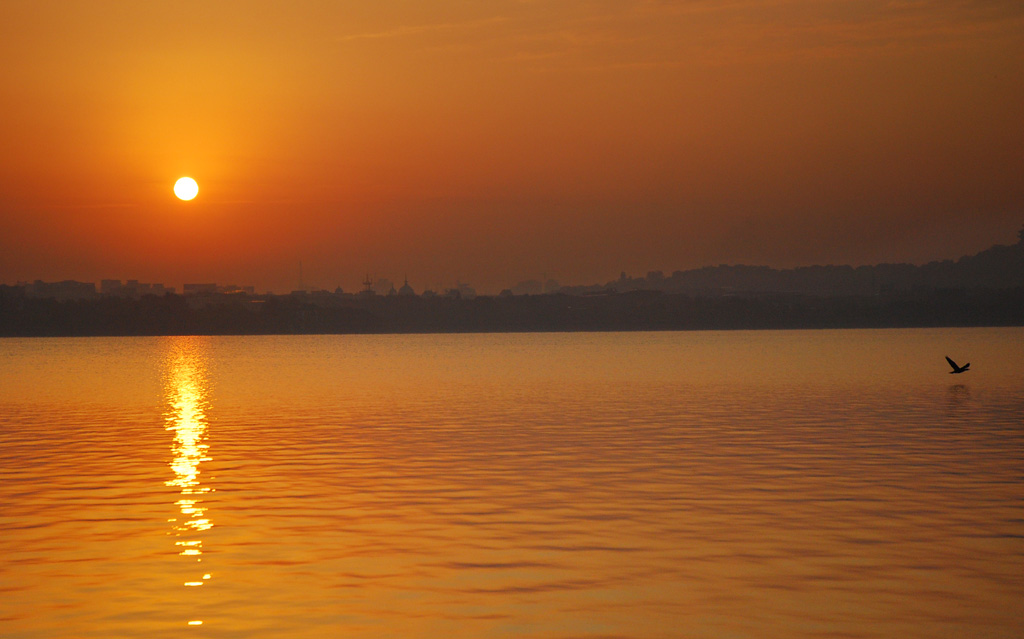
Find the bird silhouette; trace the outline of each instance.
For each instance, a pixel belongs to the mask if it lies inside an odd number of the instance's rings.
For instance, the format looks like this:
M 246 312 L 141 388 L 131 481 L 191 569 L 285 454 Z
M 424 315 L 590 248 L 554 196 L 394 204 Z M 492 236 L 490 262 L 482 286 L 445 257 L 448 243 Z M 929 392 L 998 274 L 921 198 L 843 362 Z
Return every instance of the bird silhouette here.
M 947 355 L 945 358 L 950 365 L 953 369 L 949 374 L 957 374 L 962 373 L 968 371 L 970 364 L 969 362 L 961 367 L 949 357 Z

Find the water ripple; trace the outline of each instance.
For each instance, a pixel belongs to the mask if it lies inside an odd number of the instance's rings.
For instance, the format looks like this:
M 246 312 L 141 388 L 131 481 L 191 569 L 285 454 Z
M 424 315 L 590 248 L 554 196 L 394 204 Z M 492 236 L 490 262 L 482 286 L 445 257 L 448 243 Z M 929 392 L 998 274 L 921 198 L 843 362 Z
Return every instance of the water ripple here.
M 859 331 L 713 334 L 248 338 L 165 338 L 119 342 L 11 345 L 7 361 L 37 376 L 48 370 L 64 386 L 35 393 L 26 381 L 11 381 L 0 394 L 0 621 L 10 637 L 204 636 L 233 637 L 411 636 L 494 637 L 1007 637 L 1024 635 L 1018 604 L 1024 599 L 1024 391 L 1018 374 L 1020 330 L 866 333 Z M 983 366 L 968 383 L 953 385 L 913 366 L 940 338 L 969 344 Z M 66 369 L 112 371 L 120 361 L 138 368 L 137 384 L 121 373 L 121 399 L 90 380 L 77 387 L 38 354 L 64 358 Z M 866 343 L 889 351 L 907 379 L 897 380 L 857 352 Z M 701 377 L 679 361 L 701 362 Z M 773 370 L 751 358 L 771 354 Z

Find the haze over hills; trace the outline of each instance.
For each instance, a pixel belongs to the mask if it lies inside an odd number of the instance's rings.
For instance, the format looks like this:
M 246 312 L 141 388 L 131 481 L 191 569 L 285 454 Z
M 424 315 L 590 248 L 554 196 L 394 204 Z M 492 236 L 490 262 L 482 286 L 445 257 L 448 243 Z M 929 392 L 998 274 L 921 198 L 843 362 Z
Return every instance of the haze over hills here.
M 919 265 L 907 263 L 887 263 L 854 267 L 847 265 L 816 265 L 784 269 L 747 265 L 722 265 L 675 271 L 666 276 L 662 271 L 651 271 L 642 277 L 632 277 L 623 272 L 619 278 L 603 284 L 561 286 L 556 280 L 527 280 L 503 290 L 501 296 L 549 294 L 586 295 L 648 291 L 701 296 L 788 294 L 823 296 L 873 295 L 920 290 L 949 289 L 958 290 L 981 289 L 1002 289 L 1024 286 L 1024 227 L 1018 233 L 1018 243 L 1011 245 L 995 245 L 976 254 Z M 144 284 L 131 279 L 124 285 L 118 280 L 104 280 L 98 291 L 94 284 L 76 281 L 20 283 L 13 288 L 22 288 L 29 297 L 65 299 L 80 299 L 96 296 L 135 297 L 176 293 L 175 289 L 161 284 Z M 207 284 L 185 284 L 182 292 L 187 296 L 199 293 L 222 293 L 256 295 L 253 286 Z M 371 287 L 369 280 L 363 283 L 378 295 L 414 293 L 407 277 L 400 291 L 390 279 L 380 279 Z M 471 285 L 461 283 L 452 288 L 418 292 L 429 296 L 435 294 L 473 298 L 477 294 Z
M 934 261 L 920 266 L 904 263 L 854 267 L 833 265 L 777 269 L 765 266 L 722 265 L 684 271 L 676 271 L 667 277 L 660 271 L 649 272 L 645 277 L 629 277 L 625 273 L 618 279 L 602 285 L 563 287 L 562 292 L 574 294 L 590 294 L 609 291 L 656 290 L 667 292 L 706 295 L 751 295 L 784 293 L 828 296 L 835 295 L 869 295 L 904 291 L 938 289 L 998 289 L 1024 286 L 1024 227 L 1018 234 L 1018 243 L 1011 245 L 996 245 L 976 254 L 953 260 Z

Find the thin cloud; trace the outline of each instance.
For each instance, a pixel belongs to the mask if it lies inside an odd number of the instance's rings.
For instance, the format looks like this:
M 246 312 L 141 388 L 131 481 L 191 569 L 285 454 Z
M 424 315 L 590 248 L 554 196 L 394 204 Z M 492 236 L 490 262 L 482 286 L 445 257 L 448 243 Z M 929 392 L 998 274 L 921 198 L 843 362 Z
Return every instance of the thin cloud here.
M 419 25 L 405 25 L 386 30 L 343 35 L 335 38 L 335 42 L 349 42 L 363 40 L 378 40 L 408 37 L 433 32 L 460 30 L 470 30 L 505 22 L 507 18 L 499 16 L 485 19 L 461 22 L 454 22 Z
M 12 207 L 12 209 L 20 209 L 26 211 L 38 211 L 59 210 L 63 211 L 84 210 L 95 210 L 126 209 L 139 208 L 141 204 L 134 202 L 125 202 L 92 203 L 72 204 L 57 202 L 45 202 L 26 206 Z
M 574 14 L 543 29 L 517 33 L 509 38 L 515 52 L 504 59 L 526 63 L 537 62 L 539 70 L 548 71 L 560 68 L 603 69 L 703 67 L 739 64 L 772 64 L 797 59 L 890 55 L 906 52 L 950 49 L 998 39 L 1016 38 L 1024 24 L 1024 3 L 996 0 L 934 0 L 927 2 L 908 0 L 843 0 L 827 3 L 798 0 L 692 0 L 685 2 L 650 1 L 601 14 Z

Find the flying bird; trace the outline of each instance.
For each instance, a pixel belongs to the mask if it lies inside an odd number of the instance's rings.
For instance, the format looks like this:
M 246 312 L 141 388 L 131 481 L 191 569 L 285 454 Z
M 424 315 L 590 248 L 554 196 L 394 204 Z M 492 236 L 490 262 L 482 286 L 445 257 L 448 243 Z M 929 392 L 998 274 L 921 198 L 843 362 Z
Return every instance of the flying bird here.
M 958 374 L 969 370 L 970 362 L 961 367 L 949 357 L 947 355 L 945 358 L 950 365 L 953 369 L 950 374 Z

